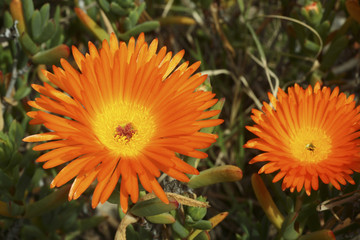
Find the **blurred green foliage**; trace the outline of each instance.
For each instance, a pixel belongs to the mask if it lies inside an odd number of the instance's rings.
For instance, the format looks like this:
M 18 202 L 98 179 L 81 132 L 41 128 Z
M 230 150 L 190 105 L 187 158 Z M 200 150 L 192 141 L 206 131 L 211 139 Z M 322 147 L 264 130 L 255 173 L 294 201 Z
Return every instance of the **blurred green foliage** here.
M 193 1 L 189 0 L 94 0 L 56 1 L 6 0 L 0 2 L 0 107 L 2 111 L 0 122 L 0 239 L 84 239 L 95 237 L 102 239 L 113 239 L 118 225 L 125 217 L 120 209 L 115 217 L 106 212 L 92 210 L 89 204 L 91 190 L 75 201 L 67 202 L 68 185 L 56 190 L 49 189 L 50 182 L 60 169 L 44 170 L 35 161 L 40 154 L 31 150 L 32 145 L 21 142 L 24 137 L 45 130 L 38 126 L 29 125 L 26 112 L 30 110 L 27 101 L 36 97 L 29 86 L 33 83 L 45 81 L 39 69 L 50 69 L 52 64 L 58 65 L 60 58 L 67 58 L 70 54 L 69 47 L 74 44 L 85 53 L 88 40 L 98 44 L 113 31 L 120 40 L 126 41 L 144 31 L 148 39 L 158 38 L 160 47 L 165 45 L 172 51 L 186 50 L 185 59 L 191 62 L 202 61 L 201 70 L 210 76 L 212 85 L 208 80 L 203 87 L 214 91 L 221 100 L 214 108 L 223 110 L 221 116 L 226 122 L 221 126 L 203 131 L 219 133 L 218 143 L 208 150 L 209 158 L 202 161 L 190 158 L 184 159 L 206 174 L 219 174 L 217 181 L 197 180 L 203 188 L 195 189 L 199 200 L 205 202 L 204 195 L 212 207 L 208 208 L 189 206 L 176 200 L 172 205 L 166 205 L 154 199 L 137 202 L 130 210 L 138 222 L 127 227 L 127 239 L 152 239 L 156 237 L 174 239 L 280 239 L 331 239 L 330 229 L 338 239 L 354 239 L 359 234 L 359 197 L 336 204 L 331 211 L 317 212 L 316 206 L 325 201 L 338 197 L 341 193 L 326 185 L 320 185 L 320 190 L 309 197 L 282 191 L 279 183 L 273 184 L 271 176 L 264 176 L 264 181 L 274 201 L 285 219 L 279 230 L 269 221 L 253 193 L 250 178 L 258 169 L 258 165 L 250 166 L 246 163 L 258 152 L 242 149 L 243 144 L 252 137 L 244 128 L 251 123 L 250 112 L 252 108 L 261 108 L 261 101 L 267 101 L 267 92 L 276 93 L 277 85 L 284 89 L 295 83 L 306 85 L 320 81 L 329 86 L 340 86 L 341 90 L 359 98 L 360 42 L 359 2 L 355 0 L 310 1 L 306 0 L 259 1 L 229 0 L 222 1 L 210 0 Z M 235 183 L 223 183 L 219 180 L 224 172 L 216 173 L 221 165 L 234 165 L 243 169 L 243 180 Z M 354 174 L 355 185 L 347 186 L 341 192 L 356 197 L 359 189 L 360 175 Z M 170 190 L 190 199 L 195 197 L 189 186 L 176 186 Z M 118 204 L 118 191 L 108 201 Z M 218 214 L 225 211 L 230 213 L 225 219 Z M 164 180 L 165 187 L 172 184 Z

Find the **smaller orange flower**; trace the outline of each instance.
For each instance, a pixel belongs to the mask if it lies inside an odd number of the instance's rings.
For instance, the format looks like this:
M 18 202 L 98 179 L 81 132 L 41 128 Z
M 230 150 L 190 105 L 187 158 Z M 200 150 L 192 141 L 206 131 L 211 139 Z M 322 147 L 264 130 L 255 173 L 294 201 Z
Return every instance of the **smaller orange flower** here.
M 283 179 L 282 190 L 289 188 L 292 193 L 296 188 L 299 193 L 303 187 L 309 196 L 312 189 L 317 190 L 319 185 L 318 181 L 319 177 L 326 184 L 331 183 L 335 188 L 340 190 L 340 184 L 344 185 L 348 182 L 354 185 L 354 180 L 349 176 L 355 171 L 360 172 L 360 121 L 360 107 L 355 107 L 354 94 L 348 97 L 343 93 L 339 93 L 338 87 L 332 91 L 327 87 L 321 88 L 318 82 L 313 89 L 310 85 L 306 90 L 297 85 L 288 88 L 288 94 L 279 89 L 277 100 L 272 94 L 268 94 L 272 106 L 264 102 L 263 111 L 252 109 L 252 118 L 256 124 L 246 128 L 259 137 L 247 142 L 244 147 L 257 149 L 265 151 L 252 159 L 249 163 L 267 162 L 259 171 L 259 173 L 270 173 L 278 171 L 277 175 L 273 178 L 273 183 Z

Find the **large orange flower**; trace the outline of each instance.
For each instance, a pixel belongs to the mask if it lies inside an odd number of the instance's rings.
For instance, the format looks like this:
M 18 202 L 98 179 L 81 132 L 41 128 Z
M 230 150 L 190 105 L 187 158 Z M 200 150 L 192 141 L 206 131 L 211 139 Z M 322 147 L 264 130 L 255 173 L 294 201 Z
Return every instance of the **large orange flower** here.
M 328 87 L 321 88 L 318 82 L 313 89 L 310 85 L 306 90 L 297 85 L 288 88 L 287 94 L 279 88 L 278 99 L 269 93 L 269 98 L 272 106 L 264 102 L 263 112 L 253 109 L 252 118 L 256 124 L 246 128 L 259 137 L 247 142 L 243 147 L 259 149 L 265 152 L 253 158 L 249 163 L 268 162 L 259 171 L 259 173 L 271 173 L 279 170 L 272 182 L 276 182 L 283 178 L 282 189 L 290 188 L 292 193 L 296 188 L 299 193 L 304 186 L 306 194 L 310 195 L 311 189 L 318 190 L 319 178 L 326 184 L 331 183 L 335 188 L 340 189 L 340 184 L 344 185 L 348 182 L 354 184 L 353 179 L 349 176 L 355 171 L 360 172 L 360 131 L 360 113 L 360 107 L 355 107 L 354 94 L 348 97 L 343 93 L 339 93 L 339 88 L 335 88 L 332 92 Z
M 83 55 L 73 46 L 73 55 L 80 72 L 76 70 L 65 60 L 60 60 L 63 69 L 53 66 L 54 74 L 44 71 L 48 79 L 63 91 L 57 90 L 48 84 L 31 86 L 42 95 L 28 104 L 41 111 L 28 112 L 32 124 L 42 124 L 52 131 L 26 137 L 24 141 L 29 142 L 50 141 L 34 147 L 34 150 L 40 151 L 53 149 L 38 158 L 36 162 L 46 162 L 42 167 L 50 168 L 63 164 L 67 164 L 53 180 L 50 187 L 59 187 L 75 177 L 69 193 L 69 200 L 78 198 L 89 186 L 93 181 L 98 180 L 92 199 L 92 206 L 96 207 L 99 202 L 103 203 L 108 199 L 121 177 L 120 200 L 123 211 L 127 211 L 129 194 L 133 203 L 138 201 L 138 178 L 145 189 L 156 194 L 163 202 L 168 203 L 167 197 L 157 181 L 161 171 L 174 178 L 185 182 L 190 179 L 183 173 L 198 174 L 197 170 L 178 157 L 176 153 L 196 158 L 206 158 L 207 154 L 197 150 L 209 147 L 217 139 L 216 135 L 199 132 L 200 129 L 221 124 L 224 120 L 207 118 L 220 114 L 218 110 L 205 111 L 217 102 L 212 92 L 196 90 L 208 76 L 194 73 L 201 63 L 198 62 L 188 67 L 188 61 L 177 67 L 185 51 L 181 51 L 174 56 L 163 47 L 157 52 L 157 38 L 148 46 L 142 33 L 136 41 L 132 37 L 127 45 L 123 42 L 119 43 L 113 33 L 110 38 L 110 44 L 104 40 L 100 51 L 89 41 L 89 54 Z

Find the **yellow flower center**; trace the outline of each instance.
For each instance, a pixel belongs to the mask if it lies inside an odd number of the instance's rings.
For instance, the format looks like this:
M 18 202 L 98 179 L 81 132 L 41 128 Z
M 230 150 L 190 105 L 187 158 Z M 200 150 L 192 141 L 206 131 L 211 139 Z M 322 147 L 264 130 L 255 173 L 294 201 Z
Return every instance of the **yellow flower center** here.
M 301 162 L 318 163 L 326 159 L 331 151 L 332 143 L 330 138 L 322 129 L 316 128 L 301 128 L 290 141 L 290 149 L 293 156 Z
M 156 130 L 156 126 L 154 118 L 147 109 L 143 106 L 135 104 L 131 104 L 124 102 L 118 102 L 120 103 L 109 104 L 96 114 L 95 118 L 93 120 L 93 129 L 99 141 L 106 147 L 111 150 L 120 157 L 122 156 L 133 157 L 138 155 L 141 151 L 150 141 Z

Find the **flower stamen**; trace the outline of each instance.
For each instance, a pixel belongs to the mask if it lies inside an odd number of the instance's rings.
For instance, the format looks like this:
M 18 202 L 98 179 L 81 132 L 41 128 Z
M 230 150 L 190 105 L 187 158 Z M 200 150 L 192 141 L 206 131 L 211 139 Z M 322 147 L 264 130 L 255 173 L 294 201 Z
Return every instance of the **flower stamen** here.
M 128 123 L 125 125 L 120 125 L 116 128 L 114 136 L 115 140 L 118 141 L 124 140 L 125 142 L 129 142 L 133 136 L 135 133 L 136 135 L 137 130 L 133 127 L 132 123 Z
M 305 148 L 310 151 L 313 152 L 314 152 L 316 147 L 317 146 L 313 145 L 313 143 L 308 143 L 310 144 L 306 144 Z

